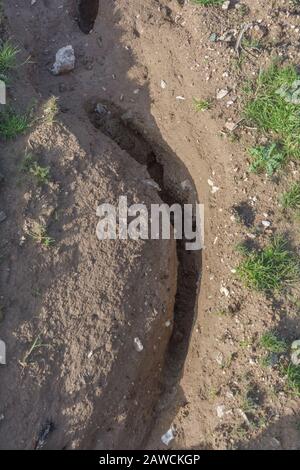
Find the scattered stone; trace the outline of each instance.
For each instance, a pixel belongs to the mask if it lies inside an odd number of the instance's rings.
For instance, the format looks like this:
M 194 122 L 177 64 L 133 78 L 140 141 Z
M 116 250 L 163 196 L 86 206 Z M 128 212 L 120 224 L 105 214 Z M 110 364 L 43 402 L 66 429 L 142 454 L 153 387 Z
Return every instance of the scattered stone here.
M 165 89 L 167 85 L 165 81 L 163 80 L 161 80 L 160 85 L 162 89 Z
M 237 409 L 237 410 L 240 415 L 244 420 L 247 425 L 250 425 L 250 423 L 244 411 L 240 409 Z
M 216 98 L 219 100 L 223 99 L 224 97 L 228 95 L 229 92 L 228 89 L 220 89 L 217 93 Z
M 4 342 L 5 341 L 0 340 L 0 363 L 1 365 L 5 365 L 6 363 L 6 346 Z
M 235 38 L 237 34 L 237 30 L 232 29 L 227 31 L 224 34 L 219 37 L 219 41 L 224 42 L 232 42 Z
M 231 1 L 229 0 L 225 1 L 222 5 L 222 10 L 226 11 L 227 10 L 230 8 Z
M 165 322 L 165 325 L 167 328 L 171 326 L 171 321 L 169 320 Z
M 235 123 L 231 121 L 227 121 L 225 124 L 226 129 L 227 129 L 231 132 L 233 132 L 236 128 L 236 123 Z
M 211 188 L 211 192 L 214 194 L 218 191 L 219 191 L 220 188 L 214 185 L 213 181 L 209 179 L 208 178 L 208 183 Z
M 214 42 L 216 42 L 217 41 L 218 37 L 217 33 L 212 33 L 209 37 L 209 41 Z
M 62 48 L 57 51 L 56 55 L 56 59 L 51 71 L 54 75 L 59 75 L 67 73 L 75 69 L 75 56 L 73 47 L 70 45 L 67 46 Z
M 267 220 L 263 220 L 262 223 L 262 225 L 266 228 L 270 227 L 271 223 L 271 222 Z
M 171 427 L 161 438 L 162 443 L 167 446 L 171 443 L 171 441 L 175 439 L 173 428 Z
M 223 365 L 224 361 L 224 356 L 222 352 L 218 352 L 216 356 L 216 362 L 221 366 Z
M 226 296 L 224 297 L 229 297 L 230 292 L 229 291 L 226 287 L 222 286 L 221 285 L 220 292 L 222 294 Z
M 95 112 L 102 118 L 106 116 L 109 112 L 108 108 L 104 105 L 98 102 L 95 108 Z
M 216 410 L 218 418 L 220 418 L 220 419 L 224 417 L 225 411 L 225 407 L 224 405 L 221 405 L 217 406 Z
M 137 337 L 135 338 L 134 339 L 134 346 L 137 352 L 139 352 L 143 351 L 144 348 L 143 345 L 138 337 Z
M 0 223 L 6 220 L 7 216 L 6 215 L 3 211 L 0 211 Z
M 185 100 L 185 97 L 178 95 L 180 96 L 176 96 L 176 100 Z

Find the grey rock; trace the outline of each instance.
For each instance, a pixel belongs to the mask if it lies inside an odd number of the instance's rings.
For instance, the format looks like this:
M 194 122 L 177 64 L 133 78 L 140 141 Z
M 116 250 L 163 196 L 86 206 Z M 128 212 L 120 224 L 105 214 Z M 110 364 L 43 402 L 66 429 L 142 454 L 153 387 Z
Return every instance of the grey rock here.
M 73 47 L 70 45 L 67 46 L 62 48 L 57 51 L 56 55 L 56 59 L 54 64 L 51 70 L 54 75 L 59 75 L 67 73 L 75 69 L 75 56 Z
M 95 112 L 102 118 L 106 116 L 109 112 L 107 107 L 104 105 L 98 102 L 95 108 Z

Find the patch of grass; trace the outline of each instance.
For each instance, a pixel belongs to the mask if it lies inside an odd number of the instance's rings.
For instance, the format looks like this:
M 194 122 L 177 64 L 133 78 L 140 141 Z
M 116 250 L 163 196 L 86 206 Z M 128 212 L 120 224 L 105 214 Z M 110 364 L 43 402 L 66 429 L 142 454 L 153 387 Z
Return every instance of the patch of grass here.
M 296 282 L 299 278 L 300 272 L 299 265 L 299 261 L 287 248 L 287 243 L 282 236 L 278 236 L 273 239 L 271 243 L 263 249 L 254 251 L 246 250 L 243 252 L 244 259 L 237 268 L 237 272 L 241 280 L 249 287 L 261 291 L 273 291 L 280 290 L 287 285 Z
M 46 247 L 48 247 L 52 246 L 55 242 L 55 240 L 48 235 L 46 227 L 40 224 L 37 224 L 32 230 L 28 232 L 31 237 L 32 238 L 39 243 Z
M 254 173 L 259 173 L 266 172 L 270 177 L 283 166 L 286 160 L 286 155 L 275 142 L 269 145 L 253 147 L 249 150 L 250 155 L 252 160 L 249 170 Z
M 23 161 L 22 168 L 24 171 L 30 174 L 36 179 L 38 184 L 42 185 L 48 183 L 50 178 L 50 171 L 49 167 L 44 167 L 39 165 L 36 160 L 34 156 L 30 153 L 26 153 Z
M 52 96 L 46 103 L 44 107 L 43 121 L 51 125 L 55 122 L 55 119 L 59 111 L 58 100 L 60 99 L 56 98 L 58 97 Z
M 294 183 L 289 191 L 287 191 L 283 194 L 281 198 L 281 202 L 282 206 L 286 209 L 300 209 L 300 183 Z
M 285 154 L 296 158 L 300 158 L 300 119 L 299 106 L 290 102 L 287 98 L 288 91 L 299 78 L 295 66 L 290 66 L 282 67 L 274 63 L 270 68 L 260 73 L 256 82 L 246 94 L 246 101 L 244 111 L 245 117 L 256 125 L 259 129 L 267 134 L 275 135 L 282 145 Z
M 287 378 L 287 385 L 290 390 L 298 396 L 300 396 L 300 367 L 299 365 L 295 365 L 291 362 L 286 369 L 285 371 Z
M 7 73 L 8 73 L 17 66 L 17 61 L 16 57 L 19 52 L 19 49 L 11 44 L 9 41 L 5 41 L 0 47 L 0 78 L 6 82 L 7 80 Z
M 224 0 L 191 0 L 194 2 L 192 3 L 198 4 L 204 6 L 213 6 L 220 5 L 224 3 Z
M 272 332 L 266 332 L 261 336 L 260 341 L 260 346 L 270 352 L 279 354 L 283 353 L 287 351 L 287 345 L 285 341 L 280 339 Z
M 29 113 L 21 114 L 17 112 L 10 108 L 8 108 L 1 112 L 0 113 L 0 137 L 5 140 L 9 140 L 14 138 L 20 134 L 22 134 L 30 127 L 31 123 L 31 119 Z
M 47 346 L 41 342 L 40 337 L 42 335 L 38 335 L 27 352 L 26 352 L 22 361 L 20 361 L 20 365 L 23 367 L 25 367 L 28 365 L 30 358 L 34 352 L 36 350 L 42 347 L 43 347 Z
M 211 102 L 208 100 L 199 100 L 195 98 L 193 98 L 193 102 L 195 110 L 198 112 L 204 111 L 210 109 L 211 107 Z

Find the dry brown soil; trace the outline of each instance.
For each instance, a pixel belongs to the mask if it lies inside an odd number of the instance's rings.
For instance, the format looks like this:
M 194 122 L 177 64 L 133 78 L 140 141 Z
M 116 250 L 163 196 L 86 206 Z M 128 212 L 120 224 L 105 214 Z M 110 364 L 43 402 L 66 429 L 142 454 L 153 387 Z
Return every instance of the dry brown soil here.
M 244 9 L 205 8 L 190 2 L 171 0 L 102 0 L 95 29 L 84 36 L 77 26 L 74 0 L 39 0 L 4 1 L 6 36 L 20 47 L 19 61 L 27 61 L 14 73 L 8 99 L 23 111 L 32 105 L 38 119 L 30 132 L 11 143 L 1 142 L 1 210 L 5 210 L 8 219 L 0 225 L 1 272 L 0 276 L 1 310 L 0 336 L 7 344 L 7 366 L 0 366 L 0 448 L 99 449 L 165 448 L 160 437 L 173 425 L 176 436 L 170 447 L 189 449 L 229 449 L 234 448 L 299 449 L 299 400 L 289 393 L 277 368 L 262 368 L 258 339 L 265 330 L 275 328 L 289 341 L 299 337 L 298 289 L 278 298 L 268 298 L 244 288 L 234 273 L 240 257 L 234 247 L 256 229 L 258 243 L 265 241 L 275 231 L 287 232 L 296 246 L 299 240 L 297 225 L 284 217 L 278 206 L 278 194 L 299 176 L 298 164 L 290 163 L 285 174 L 277 181 L 249 174 L 246 147 L 260 140 L 257 131 L 240 123 L 233 135 L 226 127 L 225 122 L 239 122 L 242 110 L 241 89 L 246 80 L 254 78 L 277 54 L 287 62 L 299 63 L 299 8 L 286 1 L 243 0 Z M 98 241 L 95 234 L 97 205 L 102 201 L 114 203 L 125 193 L 130 202 L 202 202 L 205 206 L 205 249 L 200 252 L 185 252 L 182 244 L 171 241 Z M 233 39 L 246 21 L 254 25 L 252 35 L 264 40 L 264 48 L 237 61 L 233 41 L 211 41 L 212 32 L 220 36 L 234 29 Z M 42 164 L 50 166 L 52 182 L 40 187 L 19 169 L 26 150 L 35 153 Z M 76 69 L 68 75 L 53 76 L 50 71 L 57 49 L 70 44 L 75 48 Z M 38 223 L 44 223 L 55 244 L 47 249 L 31 239 L 27 232 Z M 58 96 L 60 112 L 52 126 L 39 117 L 49 97 Z M 211 110 L 196 112 L 192 99 L 213 99 Z M 110 109 L 109 118 L 100 119 L 94 111 L 97 102 Z M 243 405 L 249 397 L 256 407 L 245 417 Z M 226 87 L 230 92 L 223 100 L 216 100 L 217 91 Z M 145 347 L 139 354 L 133 346 L 137 336 Z M 261 221 L 267 217 L 272 223 L 268 230 L 261 230 Z M 37 337 L 43 344 L 25 357 Z M 161 192 L 148 184 L 151 177 L 161 187 Z M 208 179 L 220 189 L 213 195 Z M 237 221 L 235 206 L 239 211 L 244 224 Z

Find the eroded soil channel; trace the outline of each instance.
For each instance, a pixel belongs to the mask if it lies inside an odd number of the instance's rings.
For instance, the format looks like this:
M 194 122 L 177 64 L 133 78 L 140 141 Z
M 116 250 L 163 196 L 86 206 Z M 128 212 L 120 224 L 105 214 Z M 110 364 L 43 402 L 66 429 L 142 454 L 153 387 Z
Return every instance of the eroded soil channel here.
M 93 125 L 103 133 L 117 143 L 120 148 L 125 151 L 135 160 L 139 163 L 146 166 L 149 174 L 159 190 L 159 194 L 162 201 L 170 206 L 174 204 L 180 204 L 182 208 L 185 203 L 197 202 L 196 197 L 192 196 L 192 202 L 190 192 L 182 189 L 180 180 L 172 187 L 166 187 L 165 183 L 164 172 L 168 172 L 168 159 L 174 158 L 164 152 L 164 158 L 159 153 L 159 147 L 152 144 L 148 136 L 148 132 L 143 129 L 130 112 L 124 112 L 112 103 L 102 101 L 101 103 L 93 103 L 88 105 L 87 109 L 89 117 Z M 197 299 L 200 286 L 201 270 L 201 251 L 188 251 L 185 247 L 186 239 L 177 240 L 177 255 L 178 261 L 177 284 L 174 312 L 174 325 L 165 360 L 165 368 L 162 389 L 163 394 L 168 395 L 174 399 L 174 393 L 182 371 L 189 345 L 190 337 L 197 307 Z M 188 188 L 192 189 L 192 181 L 190 177 Z M 158 409 L 165 408 L 160 402 Z M 168 402 L 168 398 L 161 400 Z

